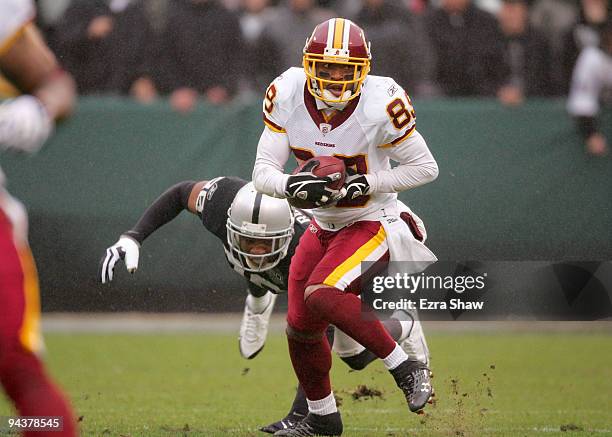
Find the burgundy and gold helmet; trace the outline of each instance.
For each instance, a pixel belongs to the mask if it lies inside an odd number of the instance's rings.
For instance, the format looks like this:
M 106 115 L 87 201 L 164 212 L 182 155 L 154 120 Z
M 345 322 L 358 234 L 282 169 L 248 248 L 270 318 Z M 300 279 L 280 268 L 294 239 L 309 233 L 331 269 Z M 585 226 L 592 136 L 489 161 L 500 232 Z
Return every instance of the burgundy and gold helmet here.
M 332 18 L 316 26 L 312 34 L 307 40 L 303 52 L 303 67 L 308 78 L 307 83 L 309 92 L 316 98 L 329 103 L 344 103 L 358 96 L 363 82 L 369 72 L 371 59 L 370 44 L 366 41 L 364 31 L 350 20 L 341 18 Z M 331 80 L 327 78 L 323 78 L 318 75 L 318 67 L 324 64 L 339 64 L 351 66 L 353 74 L 351 80 Z M 342 85 L 342 91 L 338 97 L 324 91 L 330 85 Z

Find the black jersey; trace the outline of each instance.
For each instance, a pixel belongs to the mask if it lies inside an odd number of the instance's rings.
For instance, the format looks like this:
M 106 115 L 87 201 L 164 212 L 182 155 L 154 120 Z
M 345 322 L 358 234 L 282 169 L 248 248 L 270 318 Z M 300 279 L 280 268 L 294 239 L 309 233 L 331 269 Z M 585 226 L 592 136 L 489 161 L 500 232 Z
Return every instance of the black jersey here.
M 229 209 L 238 191 L 249 182 L 236 177 L 218 177 L 206 183 L 199 194 L 196 203 L 196 210 L 205 228 L 220 239 L 226 250 L 229 249 L 226 227 Z M 269 290 L 276 293 L 283 292 L 287 290 L 290 261 L 298 244 L 300 238 L 306 229 L 310 220 L 309 216 L 301 210 L 293 209 L 295 217 L 294 235 L 288 249 L 287 255 L 274 268 L 258 273 L 246 271 L 230 262 L 230 266 L 237 272 L 246 278 L 251 289 L 255 287 Z

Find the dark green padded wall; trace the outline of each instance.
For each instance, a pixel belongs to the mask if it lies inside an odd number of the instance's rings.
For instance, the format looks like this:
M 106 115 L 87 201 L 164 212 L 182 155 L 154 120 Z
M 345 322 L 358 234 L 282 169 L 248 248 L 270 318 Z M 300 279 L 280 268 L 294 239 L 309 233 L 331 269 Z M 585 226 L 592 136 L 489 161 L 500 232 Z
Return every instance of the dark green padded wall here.
M 134 277 L 120 270 L 116 282 L 106 288 L 95 284 L 96 267 L 104 249 L 136 221 L 143 209 L 165 189 L 178 181 L 206 179 L 221 175 L 236 175 L 249 179 L 262 126 L 259 103 L 233 105 L 229 107 L 202 106 L 188 117 L 174 113 L 166 103 L 144 107 L 126 100 L 110 98 L 82 98 L 75 116 L 63 124 L 44 150 L 34 157 L 1 155 L 0 161 L 9 178 L 9 190 L 28 205 L 31 221 L 31 242 L 40 269 L 44 307 L 48 310 L 186 310 L 207 311 L 240 309 L 244 296 L 244 283 L 228 269 L 218 240 L 205 232 L 196 218 L 187 214 L 159 231 L 145 243 L 141 257 L 141 268 Z M 427 222 L 430 246 L 441 259 L 521 260 L 542 259 L 612 259 L 612 160 L 587 157 L 560 100 L 530 102 L 520 108 L 504 108 L 493 100 L 415 101 L 418 129 L 424 135 L 441 168 L 438 181 L 400 195 Z M 612 139 L 611 112 L 606 113 L 601 122 Z

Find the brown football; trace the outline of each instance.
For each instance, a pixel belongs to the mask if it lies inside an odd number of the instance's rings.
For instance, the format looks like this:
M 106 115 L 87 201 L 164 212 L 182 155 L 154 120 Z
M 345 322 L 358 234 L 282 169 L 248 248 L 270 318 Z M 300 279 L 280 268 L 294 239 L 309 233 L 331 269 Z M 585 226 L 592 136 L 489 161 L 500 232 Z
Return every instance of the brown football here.
M 313 174 L 317 176 L 324 177 L 336 173 L 340 173 L 341 177 L 337 180 L 330 183 L 327 186 L 332 189 L 337 190 L 343 186 L 346 178 L 346 168 L 343 160 L 332 156 L 317 156 L 305 161 L 295 169 L 292 173 L 293 174 L 299 173 L 307 163 L 314 160 L 320 162 L 312 171 Z M 319 207 L 313 202 L 308 200 L 304 200 L 296 198 L 287 199 L 291 205 L 297 208 L 304 209 L 313 209 Z

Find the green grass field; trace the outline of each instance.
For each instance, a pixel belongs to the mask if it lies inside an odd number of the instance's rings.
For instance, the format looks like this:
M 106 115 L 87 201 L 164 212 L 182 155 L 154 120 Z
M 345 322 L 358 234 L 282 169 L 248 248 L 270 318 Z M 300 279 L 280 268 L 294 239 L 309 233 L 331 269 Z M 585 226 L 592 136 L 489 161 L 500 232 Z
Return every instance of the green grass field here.
M 423 417 L 409 413 L 399 392 L 381 363 L 374 363 L 363 372 L 351 372 L 340 360 L 334 359 L 333 380 L 336 396 L 340 399 L 346 436 L 452 436 L 601 435 L 612 434 L 612 335 L 576 333 L 434 333 L 429 334 L 437 401 Z M 48 363 L 51 372 L 70 395 L 81 419 L 82 434 L 87 436 L 262 436 L 257 427 L 284 416 L 292 400 L 295 384 L 284 337 L 280 334 L 272 334 L 265 348 L 255 360 L 247 361 L 238 355 L 236 336 L 227 334 L 51 334 L 47 335 Z M 383 392 L 380 398 L 354 400 L 352 394 L 360 383 Z M 0 416 L 12 413 L 7 403 L 0 399 Z

